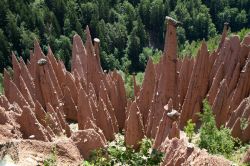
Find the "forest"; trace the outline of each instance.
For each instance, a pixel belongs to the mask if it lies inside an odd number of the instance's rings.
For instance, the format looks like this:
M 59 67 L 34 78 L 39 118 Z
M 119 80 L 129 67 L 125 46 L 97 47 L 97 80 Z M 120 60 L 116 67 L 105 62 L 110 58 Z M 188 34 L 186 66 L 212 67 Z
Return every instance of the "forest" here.
M 164 0 L 98 0 L 94 1 L 88 0 L 0 0 L 0 71 L 10 66 L 10 56 L 12 51 L 17 55 L 27 60 L 32 49 L 34 40 L 38 40 L 44 52 L 46 53 L 50 45 L 56 57 L 63 60 L 67 68 L 70 69 L 71 62 L 72 38 L 77 32 L 84 40 L 84 29 L 88 25 L 90 29 L 92 37 L 96 37 L 100 39 L 101 43 L 101 61 L 103 69 L 118 69 L 128 73 L 144 71 L 147 60 L 149 56 L 156 56 L 160 55 L 163 48 L 165 29 L 165 16 L 170 16 L 182 22 L 182 26 L 177 28 L 180 53 L 188 45 L 190 50 L 190 44 L 194 41 L 208 40 L 213 38 L 222 32 L 224 22 L 228 22 L 233 33 L 241 30 L 241 28 L 250 28 L 250 0 Z

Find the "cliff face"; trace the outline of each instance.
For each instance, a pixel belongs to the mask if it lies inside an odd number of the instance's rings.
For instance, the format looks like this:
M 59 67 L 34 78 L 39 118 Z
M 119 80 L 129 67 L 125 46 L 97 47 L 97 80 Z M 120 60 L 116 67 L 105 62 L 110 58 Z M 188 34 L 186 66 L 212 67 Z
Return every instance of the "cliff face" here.
M 186 58 L 182 59 L 177 59 L 177 46 L 176 29 L 177 23 L 174 19 L 168 18 L 166 39 L 163 56 L 158 64 L 153 64 L 150 58 L 145 72 L 145 76 L 141 89 L 135 84 L 135 101 L 127 101 L 124 83 L 122 78 L 117 71 L 106 73 L 101 69 L 99 50 L 99 39 L 95 39 L 93 44 L 88 27 L 86 29 L 86 44 L 82 41 L 79 35 L 73 36 L 73 43 L 71 71 L 67 71 L 62 61 L 56 59 L 50 49 L 46 57 L 36 41 L 34 45 L 34 51 L 30 56 L 30 60 L 26 65 L 21 58 L 17 59 L 13 53 L 12 57 L 13 75 L 4 70 L 4 95 L 0 96 L 0 137 L 3 141 L 21 139 L 38 140 L 50 143 L 63 136 L 68 138 L 74 147 L 78 147 L 79 151 L 84 158 L 88 158 L 90 151 L 105 146 L 106 142 L 115 139 L 114 134 L 125 129 L 125 139 L 126 145 L 138 148 L 138 143 L 145 135 L 155 139 L 154 147 L 158 148 L 169 145 L 168 139 L 180 137 L 180 131 L 189 119 L 198 122 L 197 113 L 202 112 L 202 100 L 207 97 L 213 109 L 218 127 L 224 125 L 232 129 L 232 134 L 245 142 L 250 141 L 250 109 L 249 105 L 250 83 L 250 35 L 246 36 L 241 43 L 238 36 L 226 37 L 227 29 L 226 24 L 224 30 L 220 44 L 214 52 L 210 53 L 207 49 L 206 42 L 203 43 L 195 59 Z M 77 122 L 79 131 L 74 132 L 69 129 L 69 121 Z M 187 161 L 183 156 L 176 162 Z M 166 158 L 164 163 L 168 163 L 170 159 Z M 244 120 L 244 127 L 241 125 Z

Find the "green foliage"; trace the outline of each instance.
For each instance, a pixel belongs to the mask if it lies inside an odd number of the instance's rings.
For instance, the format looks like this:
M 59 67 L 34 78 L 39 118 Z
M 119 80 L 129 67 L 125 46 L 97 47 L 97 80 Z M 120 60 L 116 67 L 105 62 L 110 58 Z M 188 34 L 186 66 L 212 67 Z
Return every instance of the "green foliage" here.
M 44 160 L 43 165 L 46 166 L 56 166 L 57 164 L 57 151 L 55 145 L 54 148 L 53 146 L 50 154 L 48 158 Z
M 191 43 L 187 41 L 179 48 L 179 55 L 180 57 L 191 56 L 195 57 L 197 55 L 199 48 L 200 50 L 201 44 L 202 41 L 192 41 Z M 213 37 L 208 39 L 206 42 L 208 49 L 210 52 L 210 53 L 217 49 L 218 46 L 220 41 L 221 35 L 217 35 Z
M 9 44 L 3 30 L 0 27 L 0 71 L 2 71 L 3 67 L 5 67 L 9 65 L 9 61 L 8 56 L 5 55 L 8 55 L 10 53 L 9 50 Z
M 53 46 L 55 47 L 57 51 L 55 52 L 54 53 L 58 59 L 60 59 L 64 61 L 65 62 L 65 66 L 68 68 L 70 68 L 70 63 L 69 65 L 70 60 L 71 50 L 71 42 L 69 38 L 63 35 L 62 34 L 59 38 L 54 41 L 50 41 L 53 42 L 54 42 L 55 45 Z
M 146 57 L 140 57 L 140 53 L 143 51 L 143 47 L 145 47 L 148 41 L 147 35 L 141 20 L 138 20 L 140 21 L 134 23 L 134 27 L 132 30 L 131 35 L 129 35 L 128 40 L 126 52 L 128 57 L 131 61 L 131 65 L 129 67 L 129 71 L 130 73 L 138 71 L 143 71 L 144 68 L 146 63 L 147 59 Z
M 161 55 L 162 57 L 162 51 L 157 49 L 153 49 L 151 46 L 151 48 L 147 47 L 144 47 L 142 52 L 139 56 L 140 62 L 141 63 L 145 65 L 146 65 L 147 61 L 149 57 L 152 58 L 154 64 L 158 63 L 160 60 Z
M 139 85 L 141 88 L 143 81 L 144 77 L 144 73 L 140 72 L 136 73 L 136 78 L 135 76 L 137 85 Z
M 181 50 L 179 55 L 180 57 L 191 56 L 196 56 L 198 52 L 199 47 L 200 49 L 201 43 L 201 42 L 196 41 L 192 41 L 190 44 L 187 40 L 182 47 L 179 49 Z
M 200 130 L 200 139 L 198 143 L 200 148 L 204 148 L 208 150 L 209 153 L 216 154 L 220 154 L 224 155 L 229 156 L 230 154 L 233 150 L 235 145 L 234 138 L 232 137 L 229 129 L 222 126 L 220 129 L 217 129 L 215 120 L 211 107 L 206 99 L 203 102 L 203 113 L 200 115 L 202 124 Z
M 152 146 L 152 142 L 150 139 L 144 138 L 140 143 L 140 149 L 137 151 L 131 148 L 126 147 L 124 141 L 124 136 L 120 134 L 116 134 L 116 139 L 108 144 L 107 148 L 95 150 L 91 156 L 89 161 L 84 161 L 83 164 L 85 166 L 92 166 L 96 165 L 101 166 L 124 165 L 138 166 L 139 165 L 148 166 L 159 165 L 162 160 L 163 154 L 151 148 Z
M 238 32 L 235 34 L 239 35 L 241 40 L 243 40 L 243 39 L 246 35 L 250 33 L 250 29 L 248 28 L 244 28 L 242 29 Z
M 198 40 L 196 41 L 191 41 L 193 42 L 185 41 L 186 42 L 182 45 L 180 45 L 179 50 L 179 55 L 180 57 L 191 56 L 196 56 L 201 45 L 201 42 L 203 42 Z M 221 35 L 216 35 L 216 36 L 209 38 L 206 42 L 208 49 L 210 52 L 210 53 L 217 49 L 218 46 L 221 38 Z M 241 31 L 237 32 L 234 33 L 229 31 L 229 34 L 239 35 L 239 36 L 242 41 L 244 37 L 249 33 L 250 33 L 250 29 L 244 28 Z
M 96 1 L 86 0 L 3 0 L 0 3 L 0 71 L 10 65 L 10 60 L 9 56 L 12 50 L 26 61 L 29 56 L 29 50 L 33 48 L 33 40 L 36 38 L 40 42 L 42 49 L 46 52 L 49 44 L 57 57 L 61 59 L 65 62 L 67 69 L 70 69 L 71 44 L 73 35 L 77 32 L 84 40 L 84 28 L 89 25 L 92 37 L 98 37 L 101 41 L 101 61 L 103 68 L 108 70 L 116 68 L 125 72 L 143 72 L 149 56 L 144 49 L 146 47 L 156 50 L 162 50 L 164 43 L 164 37 L 166 24 L 165 20 L 165 16 L 169 15 L 183 22 L 183 26 L 177 29 L 179 45 L 181 56 L 196 53 L 199 43 L 193 43 L 194 40 L 200 41 L 204 39 L 208 41 L 216 36 L 217 32 L 221 33 L 225 21 L 229 22 L 233 33 L 241 29 L 250 27 L 250 19 L 249 0 L 243 0 L 238 1 L 232 0 L 208 0 L 145 0 L 141 1 L 137 0 L 98 0 Z M 153 62 L 159 61 L 159 56 L 153 56 Z M 246 32 L 244 29 L 239 35 L 242 38 Z
M 185 29 L 185 33 L 188 40 L 197 40 L 205 38 L 206 39 L 216 34 L 216 31 L 215 26 L 212 21 L 211 17 L 209 13 L 209 9 L 203 4 L 202 4 L 201 0 L 187 0 L 181 1 L 183 0 L 178 0 L 175 9 L 171 14 L 175 18 L 183 23 L 183 28 Z
M 125 88 L 127 97 L 129 98 L 133 98 L 134 96 L 134 91 L 133 76 L 129 74 L 122 71 L 118 71 L 119 73 L 122 77 L 125 83 Z M 137 85 L 139 85 L 141 88 L 143 81 L 144 77 L 144 73 L 140 72 L 138 72 L 135 77 Z
M 196 127 L 195 123 L 192 122 L 192 119 L 189 119 L 187 122 L 187 124 L 184 128 L 185 134 L 186 132 L 188 139 L 189 137 L 189 142 L 191 142 L 194 134 L 195 133 L 194 129 L 195 131 L 195 125 Z
M 150 29 L 154 29 L 155 34 L 154 32 L 152 35 L 153 37 L 153 34 L 156 39 L 157 37 L 156 42 L 163 43 L 164 40 L 163 39 L 164 36 L 163 33 L 165 29 L 164 28 L 164 19 L 166 15 L 165 12 L 164 7 L 165 9 L 164 3 L 163 5 L 163 0 L 154 0 L 150 5 L 150 15 L 149 19 L 150 23 Z
M 134 96 L 134 90 L 132 77 L 130 75 L 125 77 L 126 78 L 125 81 L 125 87 L 127 98 L 128 98 L 132 99 Z
M 229 0 L 221 0 L 219 1 L 215 0 L 211 0 L 207 1 L 203 0 L 203 1 L 205 4 L 210 10 L 210 14 L 212 19 L 215 24 L 216 28 L 220 31 L 222 31 L 224 22 L 229 22 L 231 26 L 233 31 L 237 31 L 239 30 L 248 24 L 248 28 L 250 24 L 249 20 L 247 22 L 247 16 L 249 18 L 249 13 L 246 12 L 249 11 L 249 1 L 247 0 L 239 0 L 237 1 L 233 0 L 227 1 Z
M 247 151 L 250 147 L 250 145 L 248 144 L 242 144 L 238 147 L 237 148 L 237 149 L 233 151 L 231 155 L 230 155 L 228 159 L 234 162 L 235 163 L 237 164 L 235 165 L 244 166 L 249 166 L 249 164 L 244 164 L 243 165 L 242 160 L 245 156 Z
M 246 129 L 248 125 L 248 119 L 246 118 L 241 118 L 240 121 L 240 127 L 242 131 Z

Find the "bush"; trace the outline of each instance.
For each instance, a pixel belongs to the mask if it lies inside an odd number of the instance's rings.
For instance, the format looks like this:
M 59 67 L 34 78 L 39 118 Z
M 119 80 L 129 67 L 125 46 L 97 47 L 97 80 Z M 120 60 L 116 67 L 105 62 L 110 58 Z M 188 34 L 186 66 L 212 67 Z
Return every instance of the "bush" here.
M 100 166 L 119 165 L 124 165 L 137 166 L 139 165 L 144 166 L 148 166 L 159 165 L 162 160 L 163 154 L 154 149 L 150 148 L 152 147 L 152 142 L 150 139 L 144 138 L 140 143 L 140 147 L 139 151 L 135 151 L 134 149 L 126 147 L 124 141 L 124 136 L 120 134 L 116 134 L 116 139 L 108 144 L 107 148 L 95 150 L 92 154 L 89 161 L 84 161 L 83 166 L 92 166 L 96 165 Z
M 194 134 L 195 126 L 196 126 L 195 123 L 192 122 L 192 119 L 189 119 L 186 126 L 184 128 L 185 134 L 186 132 L 188 139 L 189 137 L 189 142 L 191 142 Z
M 230 134 L 230 130 L 229 129 L 222 126 L 220 129 L 217 129 L 214 115 L 213 115 L 211 107 L 206 99 L 203 102 L 203 108 L 204 112 L 200 115 L 202 123 L 200 130 L 200 139 L 198 143 L 200 148 L 206 148 L 209 153 L 216 154 L 221 154 L 227 156 L 233 151 L 234 147 L 235 144 L 234 139 Z

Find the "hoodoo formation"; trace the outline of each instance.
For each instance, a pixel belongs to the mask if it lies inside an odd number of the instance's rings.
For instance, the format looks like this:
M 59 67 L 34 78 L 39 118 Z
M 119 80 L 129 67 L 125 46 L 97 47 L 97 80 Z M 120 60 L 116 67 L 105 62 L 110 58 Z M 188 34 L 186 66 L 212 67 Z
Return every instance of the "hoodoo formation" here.
M 180 137 L 180 132 L 190 118 L 198 124 L 199 118 L 196 114 L 202 111 L 202 102 L 206 97 L 212 106 L 218 127 L 224 125 L 231 129 L 232 135 L 244 142 L 250 142 L 250 33 L 241 42 L 238 36 L 227 37 L 227 23 L 225 25 L 220 44 L 215 51 L 209 52 L 204 41 L 195 59 L 187 57 L 181 59 L 177 59 L 177 45 L 176 28 L 179 23 L 167 16 L 167 28 L 164 51 L 159 63 L 154 65 L 150 58 L 145 71 L 145 76 L 142 86 L 138 88 L 135 82 L 135 93 L 134 101 L 130 102 L 127 99 L 123 80 L 116 70 L 105 73 L 100 65 L 99 44 L 99 39 L 92 40 L 88 26 L 86 30 L 86 44 L 82 41 L 79 35 L 73 36 L 71 71 L 67 71 L 62 61 L 56 59 L 50 49 L 46 57 L 43 53 L 37 40 L 34 45 L 34 50 L 30 55 L 30 60 L 25 64 L 22 58 L 19 59 L 12 53 L 13 74 L 4 70 L 4 94 L 0 98 L 0 128 L 1 154 L 11 153 L 19 165 L 39 165 L 45 159 L 43 155 L 32 156 L 39 153 L 49 153 L 48 147 L 56 146 L 59 152 L 57 161 L 63 165 L 78 165 L 83 159 L 87 159 L 91 151 L 97 148 L 104 147 L 108 141 L 114 140 L 114 134 L 125 129 L 125 144 L 138 149 L 138 143 L 145 136 L 155 139 L 154 147 L 166 154 L 161 165 L 190 165 L 190 163 L 202 164 L 206 163 L 224 165 L 230 164 L 227 160 L 210 155 L 206 152 L 190 145 Z M 78 131 L 72 131 L 68 125 L 72 121 L 78 124 Z M 246 119 L 246 125 L 242 129 L 241 124 L 242 119 Z M 28 149 L 24 153 L 24 148 Z

